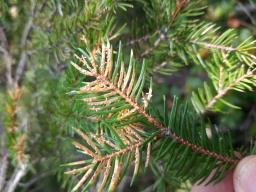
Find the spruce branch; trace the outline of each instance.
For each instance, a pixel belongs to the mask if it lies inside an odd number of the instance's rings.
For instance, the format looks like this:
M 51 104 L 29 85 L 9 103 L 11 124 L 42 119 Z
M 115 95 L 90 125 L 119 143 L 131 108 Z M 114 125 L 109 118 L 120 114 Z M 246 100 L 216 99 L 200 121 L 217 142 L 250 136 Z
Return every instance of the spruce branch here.
M 248 70 L 249 71 L 240 77 L 236 79 L 234 80 L 236 81 L 231 82 L 228 86 L 223 89 L 222 89 L 220 85 L 218 91 L 217 89 L 217 94 L 209 101 L 208 102 L 205 108 L 205 109 L 204 113 L 210 109 L 214 104 L 232 89 L 233 89 L 242 82 L 246 80 L 247 79 L 252 78 L 256 78 L 255 74 L 252 71 Z M 220 78 L 220 82 L 221 84 L 221 80 Z
M 106 161 L 113 158 L 117 158 L 122 155 L 135 150 L 139 151 L 140 146 L 141 148 L 149 139 L 142 139 L 144 134 L 135 134 L 136 131 L 125 131 L 125 135 L 119 130 L 126 130 L 126 127 L 142 127 L 144 130 L 147 126 L 151 127 L 148 133 L 152 135 L 150 141 L 154 144 L 167 145 L 163 141 L 166 137 L 169 142 L 166 147 L 177 154 L 176 148 L 171 148 L 174 146 L 184 150 L 183 155 L 192 154 L 199 157 L 207 159 L 207 162 L 213 167 L 220 167 L 212 179 L 216 180 L 220 179 L 225 170 L 235 165 L 239 159 L 235 157 L 230 144 L 230 139 L 224 140 L 226 143 L 221 142 L 217 147 L 214 145 L 210 147 L 210 142 L 218 144 L 218 140 L 212 140 L 206 136 L 205 130 L 201 130 L 198 134 L 196 130 L 195 120 L 191 119 L 187 107 L 183 108 L 179 108 L 176 100 L 171 113 L 166 112 L 167 119 L 163 122 L 152 116 L 147 109 L 150 105 L 148 100 L 145 105 L 143 90 L 145 79 L 145 61 L 143 64 L 138 80 L 136 80 L 135 62 L 132 51 L 127 71 L 122 57 L 121 44 L 116 58 L 109 42 L 98 46 L 91 51 L 87 48 L 84 50 L 80 48 L 77 49 L 82 56 L 75 55 L 76 59 L 80 62 L 80 65 L 72 61 L 72 65 L 82 74 L 93 78 L 77 91 L 70 92 L 77 93 L 83 96 L 82 100 L 88 104 L 89 110 L 94 111 L 91 115 L 96 116 L 101 123 L 103 134 L 108 134 L 109 131 L 115 133 L 110 138 L 115 140 L 118 138 L 120 145 L 117 151 L 110 154 L 102 153 L 106 155 L 103 157 L 99 151 L 106 148 L 99 149 L 97 146 L 107 146 L 116 149 L 116 144 L 107 139 L 103 135 L 98 139 L 97 135 L 86 136 L 77 130 L 94 152 L 86 147 L 76 142 L 73 144 L 78 148 L 88 155 L 99 168 L 94 171 L 95 167 L 87 166 L 77 170 L 85 170 L 87 171 L 75 187 L 74 191 L 82 186 L 93 173 L 96 174 L 93 178 L 97 177 L 100 171 L 105 165 L 98 164 L 99 162 Z M 193 178 L 193 175 L 187 174 L 195 181 L 206 178 L 212 170 L 208 169 L 205 175 L 198 176 L 198 178 Z M 180 156 L 168 157 L 167 167 L 169 170 L 172 166 L 175 158 Z M 120 175 L 120 170 L 123 165 L 118 162 L 115 166 L 116 175 Z M 166 151 L 162 145 L 163 150 L 156 156 L 166 158 Z M 116 176 L 113 177 L 111 186 L 116 186 Z M 198 135 L 197 140 L 192 140 L 191 134 Z M 69 165 L 83 164 L 83 162 L 79 161 Z M 150 89 L 148 96 L 149 101 L 152 94 Z M 93 146 L 92 141 L 89 137 L 98 143 Z M 184 164 L 190 164 L 182 158 Z M 78 171 L 74 170 L 69 173 L 75 173 Z M 92 183 L 94 182 L 89 181 L 87 186 Z M 148 155 L 151 147 L 148 148 Z M 147 165 L 149 160 L 145 160 Z M 176 166 L 181 166 L 182 162 Z M 180 177 L 184 177 L 183 172 Z M 123 136 L 127 139 L 122 140 Z M 136 154 L 135 156 L 135 165 L 136 161 Z
M 171 132 L 169 128 L 166 128 L 163 124 L 146 112 L 143 106 L 138 103 L 138 98 L 136 99 L 129 97 L 130 91 L 125 90 L 126 85 L 129 80 L 129 73 L 128 71 L 125 79 L 124 76 L 124 65 L 122 65 L 119 76 L 118 83 L 114 83 L 109 79 L 108 75 L 110 75 L 112 70 L 111 49 L 108 45 L 105 49 L 103 44 L 102 51 L 102 57 L 100 65 L 96 63 L 96 51 L 95 49 L 91 59 L 87 58 L 92 61 L 92 67 L 87 63 L 86 58 L 82 56 L 83 57 L 76 56 L 83 64 L 83 65 L 88 67 L 88 70 L 83 69 L 78 65 L 72 62 L 73 66 L 84 75 L 92 76 L 96 77 L 96 81 L 91 82 L 95 87 L 94 91 L 107 91 L 111 90 L 122 98 L 134 109 L 132 112 L 136 112 L 142 116 L 151 124 L 155 127 L 161 130 L 162 134 L 166 136 L 166 134 L 179 143 L 185 145 L 189 147 L 196 152 L 201 153 L 207 156 L 210 156 L 217 159 L 221 161 L 225 161 L 233 163 L 237 161 L 231 159 L 211 152 L 199 146 L 194 145 L 176 135 L 175 133 Z M 116 100 L 107 100 L 107 99 L 101 103 L 102 104 L 109 105 Z M 88 91 L 88 85 L 81 88 L 80 91 Z M 101 84 L 103 85 L 98 89 L 97 83 Z M 100 108 L 91 108 L 94 110 L 100 110 Z M 131 85 L 133 84 L 134 80 L 131 80 Z M 123 81 L 123 85 L 121 89 L 122 80 Z M 90 99 L 86 99 L 85 101 L 90 101 Z M 121 49 L 121 47 L 118 48 Z M 131 65 L 128 66 L 131 67 Z M 97 71 L 100 70 L 100 72 Z
M 190 55 L 195 62 L 203 66 L 207 73 L 209 78 L 214 86 L 209 83 L 205 83 L 203 87 L 198 89 L 198 91 L 192 93 L 192 102 L 197 112 L 203 114 L 209 111 L 222 111 L 221 107 L 216 106 L 219 101 L 226 106 L 237 108 L 238 107 L 228 102 L 224 98 L 230 90 L 234 90 L 242 92 L 246 90 L 252 91 L 255 84 L 255 57 L 252 51 L 255 50 L 255 41 L 250 37 L 233 47 L 234 41 L 237 37 L 237 36 L 234 30 L 228 30 L 218 36 L 218 29 L 215 25 L 202 23 L 201 25 L 197 26 L 197 30 L 189 35 L 187 40 L 194 44 Z M 198 52 L 198 48 L 202 47 L 208 49 L 209 57 L 206 59 L 202 58 Z
M 233 41 L 238 39 L 238 37 L 235 31 L 231 29 L 229 29 L 222 33 L 219 32 L 219 27 L 213 24 L 209 23 L 202 22 L 195 27 L 193 31 L 190 32 L 185 41 L 190 42 L 193 46 L 193 44 L 207 49 L 214 54 L 218 51 L 219 51 L 224 59 L 228 56 L 230 57 L 229 60 L 231 60 L 231 59 L 230 55 L 234 55 L 237 60 L 237 62 L 239 61 L 244 63 L 251 67 L 255 66 L 255 61 L 256 57 L 254 56 L 252 51 L 256 49 L 255 45 L 256 41 L 251 37 L 248 38 L 237 45 L 235 46 Z M 180 41 L 184 41 L 182 39 L 178 38 L 176 38 Z
M 76 132 L 82 137 L 89 147 L 80 144 L 75 142 L 74 144 L 82 153 L 91 157 L 91 161 L 78 161 L 66 164 L 67 166 L 71 166 L 84 165 L 80 168 L 76 168 L 66 172 L 66 174 L 75 174 L 82 173 L 84 174 L 77 184 L 71 191 L 75 191 L 81 187 L 86 181 L 86 180 L 90 179 L 86 185 L 83 190 L 85 190 L 93 184 L 99 175 L 99 174 L 103 172 L 103 177 L 100 185 L 96 191 L 103 191 L 106 187 L 110 191 L 114 191 L 118 184 L 122 173 L 122 170 L 125 171 L 132 161 L 134 159 L 135 166 L 133 175 L 134 179 L 138 172 L 141 160 L 140 149 L 144 144 L 145 139 L 140 136 L 138 137 L 139 133 L 137 129 L 128 126 L 118 130 L 118 137 L 121 137 L 117 140 L 111 141 L 107 139 L 106 135 L 86 135 L 81 131 L 76 128 Z M 150 155 L 148 151 L 146 160 L 147 162 Z M 107 145 L 109 150 L 105 151 Z M 120 142 L 122 143 L 120 147 Z
M 182 10 L 186 5 L 189 2 L 186 0 L 179 0 L 175 2 L 175 7 L 171 14 L 170 12 L 171 18 L 167 24 L 163 27 L 161 28 L 165 30 L 164 31 L 159 29 L 151 33 L 149 33 L 139 38 L 131 40 L 127 43 L 126 42 L 125 46 L 128 46 L 145 42 L 146 41 L 153 37 L 158 36 L 156 40 L 154 41 L 153 46 L 147 49 L 142 53 L 141 53 L 140 57 L 143 57 L 148 54 L 156 48 L 161 42 L 167 38 L 166 33 L 167 31 L 175 21 L 177 17 Z
M 164 32 L 158 30 L 153 34 L 159 34 L 159 37 L 154 41 L 153 46 L 147 49 L 143 52 L 141 53 L 140 57 L 144 57 L 154 50 L 154 49 L 158 47 L 161 42 L 167 39 L 167 35 L 166 34 L 167 32 L 170 28 L 176 19 L 180 11 L 184 8 L 187 3 L 187 0 L 178 0 L 177 2 L 176 0 L 176 5 L 174 10 L 172 14 L 171 15 L 171 19 L 164 29 Z M 147 40 L 147 38 L 143 37 L 144 38 L 139 38 L 139 41 L 136 42 L 138 42 L 142 40 Z M 135 42 L 137 41 L 132 41 Z M 146 36 L 148 36 L 147 34 Z
M 192 92 L 192 102 L 197 112 L 203 114 L 209 111 L 223 111 L 218 107 L 215 105 L 220 102 L 229 107 L 238 108 L 238 107 L 226 101 L 224 97 L 232 90 L 243 92 L 247 90 L 252 91 L 256 84 L 256 80 L 255 69 L 248 69 L 244 66 L 235 68 L 236 69 L 227 72 L 221 64 L 219 67 L 219 72 L 217 72 L 218 69 L 214 70 L 214 73 L 211 74 L 211 78 L 213 83 L 213 87 L 206 83 L 205 82 L 203 88 L 199 88 L 197 92 Z
M 150 119 L 150 115 L 146 114 L 142 106 L 139 105 L 138 101 L 141 100 L 143 87 L 145 80 L 145 62 L 143 65 L 141 73 L 137 82 L 135 80 L 135 74 L 134 61 L 133 56 L 131 51 L 131 57 L 128 71 L 126 73 L 123 61 L 121 61 L 121 55 L 119 54 L 120 57 L 117 62 L 117 66 L 114 72 L 112 72 L 113 65 L 112 56 L 112 49 L 109 44 L 107 47 L 102 46 L 101 57 L 101 62 L 99 66 L 96 62 L 96 54 L 99 54 L 99 50 L 94 50 L 92 56 L 86 55 L 90 58 L 76 56 L 82 64 L 88 68 L 88 70 L 85 70 L 75 63 L 71 64 L 84 75 L 91 76 L 97 78 L 93 81 L 88 83 L 84 87 L 80 88 L 80 93 L 87 92 L 94 92 L 98 93 L 102 92 L 104 93 L 100 95 L 82 99 L 87 102 L 92 110 L 99 111 L 102 106 L 109 109 L 114 105 L 117 100 L 122 100 L 129 105 L 125 107 L 121 113 L 118 112 L 119 119 L 124 119 L 125 117 L 129 117 L 133 114 L 137 112 L 141 114 Z M 87 59 L 91 60 L 91 65 L 89 65 Z M 120 73 L 117 71 L 120 66 Z M 114 113 L 111 115 L 115 117 Z M 111 113 L 111 110 L 107 111 Z
M 211 64 L 206 62 L 212 58 L 217 57 L 224 59 L 223 60 L 227 63 L 233 62 L 235 58 L 237 62 L 241 62 L 252 68 L 255 64 L 255 60 L 256 58 L 253 53 L 253 50 L 255 50 L 255 41 L 250 37 L 238 44 L 233 40 L 237 40 L 238 37 L 235 31 L 230 29 L 222 33 L 220 32 L 220 28 L 213 24 L 204 22 L 190 24 L 189 22 L 184 24 L 183 28 L 173 32 L 166 27 L 164 27 L 161 33 L 155 42 L 156 42 L 157 46 L 155 44 L 151 47 L 147 49 L 147 53 L 152 52 L 151 56 L 155 56 L 159 57 L 159 53 L 163 53 L 156 47 L 161 44 L 161 48 L 166 50 L 163 55 L 169 54 L 172 58 L 171 62 L 164 61 L 162 66 L 158 64 L 152 71 L 155 72 L 159 72 L 163 74 L 177 70 L 177 62 L 179 65 L 179 69 L 182 65 L 180 63 L 184 63 L 187 64 L 191 63 L 191 58 L 194 63 L 201 65 L 208 70 L 205 65 L 209 65 Z M 200 50 L 206 48 L 208 55 L 206 60 L 199 54 Z M 160 41 L 160 39 L 165 39 L 165 41 Z M 185 28 L 189 23 L 189 27 Z M 210 52 L 213 55 L 209 55 Z

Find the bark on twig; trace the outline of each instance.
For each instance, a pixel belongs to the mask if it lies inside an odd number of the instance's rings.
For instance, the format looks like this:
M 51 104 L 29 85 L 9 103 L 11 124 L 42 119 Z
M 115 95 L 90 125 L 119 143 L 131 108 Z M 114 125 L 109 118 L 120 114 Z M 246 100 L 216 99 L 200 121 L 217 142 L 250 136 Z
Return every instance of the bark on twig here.
M 3 54 L 2 58 L 3 56 L 3 61 L 6 67 L 6 73 L 7 87 L 11 87 L 13 85 L 12 70 L 11 71 L 12 63 L 12 58 L 8 50 L 8 44 L 6 36 L 3 28 L 1 26 L 0 28 L 0 52 Z
M 27 168 L 27 164 L 25 163 L 23 164 L 22 164 L 16 168 L 6 187 L 4 191 L 7 192 L 14 192 L 16 188 L 22 177 L 26 174 Z
M 1 192 L 4 187 L 6 178 L 6 174 L 8 166 L 7 152 L 4 152 L 3 156 L 1 157 L 0 164 L 0 190 Z
M 25 67 L 27 62 L 27 52 L 26 48 L 25 48 L 28 37 L 31 31 L 33 25 L 33 21 L 35 13 L 35 10 L 36 4 L 34 0 L 31 0 L 31 7 L 28 19 L 22 34 L 21 41 L 21 45 L 20 45 L 22 50 L 20 55 L 16 70 L 15 77 L 15 81 L 17 84 L 20 80 L 24 72 Z

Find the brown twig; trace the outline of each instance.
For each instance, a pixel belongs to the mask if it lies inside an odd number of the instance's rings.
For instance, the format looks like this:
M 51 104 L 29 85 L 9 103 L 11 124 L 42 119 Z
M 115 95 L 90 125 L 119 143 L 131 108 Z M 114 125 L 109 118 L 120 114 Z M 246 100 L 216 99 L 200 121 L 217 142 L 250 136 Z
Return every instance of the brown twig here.
M 203 42 L 193 40 L 189 42 L 191 42 L 191 43 L 199 45 L 202 45 L 207 48 L 212 49 L 212 48 L 214 49 L 218 49 L 228 51 L 236 51 L 237 49 L 232 47 L 228 47 L 226 46 L 213 44 L 209 43 Z
M 135 39 L 133 39 L 124 45 L 127 46 L 134 45 L 134 44 L 143 42 L 149 39 L 152 35 L 153 34 L 147 34 L 139 38 Z M 155 33 L 156 34 L 160 32 L 158 29 Z
M 114 152 L 108 155 L 106 155 L 102 157 L 94 159 L 93 162 L 96 163 L 104 161 L 111 159 L 114 159 L 112 158 L 117 157 L 123 154 L 134 151 L 135 149 L 141 147 L 139 146 L 143 145 L 143 141 L 140 141 L 136 143 L 128 146 L 127 147 L 120 150 L 116 152 Z

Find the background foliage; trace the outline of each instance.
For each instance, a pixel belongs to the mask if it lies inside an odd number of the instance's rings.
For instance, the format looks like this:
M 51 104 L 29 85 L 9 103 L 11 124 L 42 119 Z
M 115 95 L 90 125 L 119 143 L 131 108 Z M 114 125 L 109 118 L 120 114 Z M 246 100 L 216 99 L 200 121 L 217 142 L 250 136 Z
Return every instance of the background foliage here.
M 153 77 L 153 95 L 150 106 L 163 112 L 163 95 L 166 95 L 166 104 L 169 110 L 175 103 L 173 95 L 180 96 L 180 103 L 184 103 L 192 98 L 192 105 L 198 113 L 203 114 L 203 118 L 206 122 L 205 127 L 216 126 L 221 134 L 225 134 L 230 129 L 233 140 L 232 146 L 236 149 L 243 147 L 248 151 L 252 138 L 256 135 L 255 112 L 255 78 L 246 73 L 255 69 L 255 49 L 249 49 L 255 47 L 256 19 L 256 5 L 252 0 L 246 1 L 221 0 L 217 1 L 192 1 L 183 6 L 182 1 L 160 1 L 156 0 L 148 1 L 141 0 L 131 1 L 97 0 L 83 1 L 75 0 L 67 1 L 63 0 L 41 1 L 35 0 L 25 1 L 13 0 L 0 2 L 0 57 L 0 81 L 0 140 L 1 149 L 0 172 L 7 181 L 0 181 L 0 191 L 69 191 L 74 187 L 78 180 L 64 174 L 65 167 L 60 165 L 81 158 L 71 144 L 73 138 L 80 139 L 74 133 L 74 127 L 84 130 L 94 130 L 96 125 L 89 117 L 88 109 L 80 99 L 82 95 L 73 95 L 72 91 L 82 86 L 85 78 L 69 64 L 75 60 L 74 53 L 79 53 L 78 47 L 82 49 L 88 48 L 92 50 L 95 45 L 100 44 L 107 38 L 117 52 L 120 39 L 125 63 L 128 63 L 131 48 L 137 64 L 135 65 L 136 71 L 140 72 L 142 60 L 145 59 L 147 65 L 145 85 L 150 88 L 150 76 Z M 168 169 L 156 159 L 152 159 L 142 178 L 138 176 L 130 188 L 130 182 L 133 178 L 134 168 L 129 169 L 127 174 L 117 190 L 122 191 L 166 191 L 182 189 L 187 191 L 192 184 L 188 181 L 180 181 L 175 172 L 185 173 L 181 170 Z M 159 149 L 172 148 L 172 143 L 167 144 L 163 143 L 158 146 L 160 156 L 164 156 L 166 152 Z M 243 75 L 249 75 L 247 79 L 234 86 L 229 86 Z M 217 100 L 209 105 L 215 95 L 222 94 L 225 89 L 223 100 Z M 219 44 L 224 47 L 212 47 L 210 44 Z M 222 65 L 221 58 L 227 58 L 227 62 Z M 87 46 L 80 38 L 85 35 Z M 230 47 L 237 47 L 237 50 L 229 50 Z M 163 114 L 154 114 L 161 119 Z M 13 182 L 14 178 L 18 178 L 18 183 Z M 176 9 L 179 2 L 180 9 Z M 147 133 L 141 135 L 148 137 Z

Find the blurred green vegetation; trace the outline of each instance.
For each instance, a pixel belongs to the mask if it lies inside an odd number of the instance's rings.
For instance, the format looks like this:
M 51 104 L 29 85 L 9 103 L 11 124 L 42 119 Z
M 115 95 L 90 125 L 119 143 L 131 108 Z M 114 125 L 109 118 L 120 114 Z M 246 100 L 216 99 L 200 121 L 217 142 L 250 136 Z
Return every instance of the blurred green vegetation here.
M 70 67 L 70 61 L 73 56 L 74 47 L 81 44 L 80 38 L 82 34 L 86 34 L 86 36 L 92 44 L 98 43 L 94 37 L 100 37 L 111 36 L 115 45 L 120 40 L 126 42 L 134 36 L 139 36 L 147 31 L 151 32 L 156 26 L 144 22 L 146 15 L 142 10 L 143 0 L 127 2 L 135 5 L 133 9 L 128 7 L 126 11 L 119 7 L 115 7 L 113 1 L 99 1 L 95 0 L 90 3 L 90 7 L 84 6 L 84 1 L 74 0 L 33 1 L 11 0 L 2 0 L 0 4 L 0 27 L 5 34 L 7 41 L 7 48 L 12 58 L 12 69 L 15 70 L 19 63 L 22 50 L 26 50 L 27 59 L 21 79 L 17 82 L 23 93 L 18 109 L 18 123 L 21 124 L 20 132 L 25 132 L 29 139 L 26 140 L 26 153 L 29 157 L 29 167 L 26 174 L 18 186 L 16 191 L 27 192 L 52 191 L 68 191 L 71 185 L 70 178 L 64 175 L 62 164 L 71 160 L 77 155 L 74 149 L 70 144 L 70 139 L 73 135 L 73 127 L 81 126 L 94 127 L 87 117 L 83 106 L 78 98 L 66 94 L 79 84 L 81 76 L 78 76 L 78 72 Z M 211 113 L 207 116 L 212 122 L 221 126 L 224 130 L 231 129 L 235 146 L 249 145 L 251 136 L 256 136 L 256 103 L 255 90 L 246 94 L 234 92 L 230 92 L 227 97 L 241 108 L 240 110 L 227 108 L 224 113 Z M 210 0 L 206 3 L 208 7 L 204 17 L 209 21 L 215 22 L 221 26 L 223 30 L 230 28 L 234 28 L 238 31 L 240 40 L 244 40 L 250 36 L 256 36 L 256 5 L 254 1 L 218 0 Z M 172 96 L 177 95 L 185 100 L 190 98 L 192 91 L 203 85 L 203 80 L 209 78 L 199 65 L 190 65 L 170 75 L 153 74 L 155 82 L 153 90 L 154 98 L 153 102 L 158 109 L 162 101 L 162 96 L 166 94 L 170 107 L 172 100 Z M 0 122 L 3 127 L 6 118 L 5 108 L 9 90 L 6 79 L 6 66 L 2 53 L 0 63 Z M 132 188 L 126 187 L 125 191 L 136 191 L 141 190 L 155 181 L 156 177 L 151 171 L 147 175 L 148 181 L 140 177 Z M 29 29 L 25 45 L 21 47 L 22 37 L 28 21 L 33 16 L 33 24 Z M 12 158 L 8 173 L 10 177 L 17 164 Z M 169 191 L 168 187 L 162 187 L 157 191 Z M 107 11 L 107 15 L 101 16 L 101 10 Z M 31 2 L 36 4 L 32 13 Z M 4 140 L 5 135 L 1 134 L 0 139 Z M 2 47 L 4 40 L 0 38 Z M 141 25 L 140 29 L 135 28 Z

